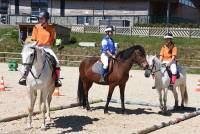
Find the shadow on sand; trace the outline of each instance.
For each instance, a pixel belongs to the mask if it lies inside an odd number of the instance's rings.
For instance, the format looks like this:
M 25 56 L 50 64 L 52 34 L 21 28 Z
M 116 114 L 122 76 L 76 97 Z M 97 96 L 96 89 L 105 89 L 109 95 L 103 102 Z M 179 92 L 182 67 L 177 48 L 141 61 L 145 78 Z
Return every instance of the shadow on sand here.
M 133 114 L 137 115 L 144 114 L 156 114 L 156 112 L 152 112 L 151 110 L 153 109 L 150 108 L 139 108 L 135 109 L 127 109 L 125 110 L 125 114 L 129 115 Z M 118 114 L 122 114 L 121 108 L 113 107 L 109 106 L 108 110 L 110 111 L 108 112 L 113 112 Z M 102 109 L 103 111 L 104 107 L 105 106 L 100 106 L 96 107 L 92 107 L 92 110 L 97 110 Z
M 98 118 L 91 118 L 87 116 L 81 116 L 73 115 L 69 116 L 64 116 L 52 119 L 55 121 L 52 123 L 48 124 L 48 126 L 46 127 L 50 128 L 52 127 L 66 129 L 59 134 L 61 134 L 73 132 L 78 132 L 84 130 L 83 127 L 89 124 L 93 124 L 93 122 L 95 122 L 99 120 Z

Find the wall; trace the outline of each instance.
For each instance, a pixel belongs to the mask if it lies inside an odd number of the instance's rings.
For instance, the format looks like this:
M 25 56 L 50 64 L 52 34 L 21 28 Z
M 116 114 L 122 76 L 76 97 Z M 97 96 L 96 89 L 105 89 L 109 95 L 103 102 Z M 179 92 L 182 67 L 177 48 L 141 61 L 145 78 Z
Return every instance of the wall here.
M 144 1 L 146 0 L 134 1 L 127 0 L 119 1 L 105 1 L 105 3 L 104 4 L 103 0 L 97 0 L 93 1 L 89 0 L 88 1 L 72 0 L 66 0 L 65 9 L 65 15 L 68 16 L 72 16 L 81 15 L 85 16 L 89 15 L 89 16 L 93 15 L 97 16 L 96 15 L 102 16 L 103 12 L 103 8 L 104 10 L 104 15 L 118 15 L 116 16 L 125 15 L 148 15 L 149 6 L 149 2 Z
M 197 23 L 200 23 L 200 10 L 190 7 L 183 5 L 182 5 L 178 6 L 178 7 L 175 11 L 173 15 L 172 13 L 172 17 L 178 17 L 182 18 L 189 19 Z

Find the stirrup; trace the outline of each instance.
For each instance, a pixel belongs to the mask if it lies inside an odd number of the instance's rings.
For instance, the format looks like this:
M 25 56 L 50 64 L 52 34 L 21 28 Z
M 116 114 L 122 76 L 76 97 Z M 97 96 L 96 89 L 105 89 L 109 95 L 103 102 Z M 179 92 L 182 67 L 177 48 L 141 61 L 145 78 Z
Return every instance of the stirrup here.
M 99 81 L 101 83 L 105 83 L 106 81 L 105 82 L 105 77 L 103 76 L 102 75 Z

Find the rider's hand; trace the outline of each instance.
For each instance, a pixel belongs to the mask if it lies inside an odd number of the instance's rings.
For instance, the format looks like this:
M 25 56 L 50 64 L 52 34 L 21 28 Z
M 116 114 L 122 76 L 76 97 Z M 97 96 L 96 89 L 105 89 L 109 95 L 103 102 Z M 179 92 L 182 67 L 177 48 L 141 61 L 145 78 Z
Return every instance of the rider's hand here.
M 113 57 L 111 58 L 116 59 L 116 56 L 114 55 L 111 56 Z
M 172 66 L 171 65 L 171 62 L 170 62 L 165 65 L 168 67 Z

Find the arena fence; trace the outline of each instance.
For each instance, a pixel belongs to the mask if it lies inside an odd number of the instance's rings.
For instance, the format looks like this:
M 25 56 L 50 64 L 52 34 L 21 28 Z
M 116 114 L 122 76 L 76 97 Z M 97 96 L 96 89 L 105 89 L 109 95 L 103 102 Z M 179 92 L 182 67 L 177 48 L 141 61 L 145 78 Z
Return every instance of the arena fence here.
M 80 62 L 85 58 L 91 57 L 93 56 L 79 55 L 73 55 L 57 54 L 60 60 L 61 65 L 74 66 L 79 66 Z M 200 70 L 200 65 L 199 67 L 200 60 L 196 59 L 178 59 L 179 64 L 183 66 L 188 70 Z M 0 62 L 7 62 L 12 60 L 16 60 L 19 63 L 21 63 L 21 55 L 20 53 L 10 52 L 0 52 Z
M 115 31 L 115 34 L 123 35 L 138 36 L 164 36 L 167 32 L 171 32 L 174 36 L 175 37 L 179 37 L 196 38 L 200 38 L 200 28 L 177 28 L 159 27 L 114 27 Z M 77 33 L 104 33 L 106 26 L 94 26 L 76 25 L 71 25 L 66 27 L 70 27 L 72 32 Z

